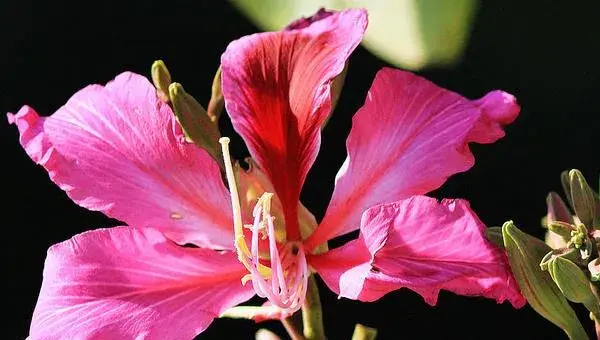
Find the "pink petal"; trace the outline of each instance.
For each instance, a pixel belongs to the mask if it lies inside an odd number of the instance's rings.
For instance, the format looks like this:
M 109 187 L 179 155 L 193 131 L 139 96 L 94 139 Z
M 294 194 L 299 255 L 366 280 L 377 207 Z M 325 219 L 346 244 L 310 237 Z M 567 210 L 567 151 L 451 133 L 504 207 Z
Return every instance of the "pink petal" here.
M 244 139 L 252 156 L 270 179 L 283 205 L 290 239 L 299 239 L 300 235 L 297 226 L 297 204 L 301 188 L 308 171 L 316 157 L 320 143 L 320 129 L 331 110 L 330 86 L 332 79 L 342 71 L 346 60 L 362 38 L 367 22 L 366 12 L 361 10 L 349 10 L 333 14 L 310 23 L 304 28 L 250 35 L 231 43 L 222 57 L 222 89 L 227 109 L 235 129 Z
M 444 200 L 440 203 L 436 199 L 423 196 L 416 196 L 404 200 L 371 208 L 363 214 L 361 222 L 361 234 L 359 239 L 319 256 L 309 258 L 310 263 L 323 278 L 330 288 L 344 297 L 366 301 L 374 301 L 394 290 L 405 287 L 417 292 L 431 305 L 435 305 L 440 288 L 460 295 L 489 297 L 499 302 L 508 300 L 516 307 L 522 307 L 525 302 L 511 273 L 505 254 L 485 239 L 483 225 L 464 200 Z
M 128 224 L 158 228 L 179 242 L 230 248 L 233 240 L 228 193 L 222 182 L 219 167 L 205 151 L 183 141 L 181 129 L 174 119 L 171 109 L 157 98 L 155 89 L 144 77 L 131 73 L 123 73 L 105 86 L 91 85 L 78 92 L 51 117 L 40 118 L 34 110 L 26 106 L 15 115 L 9 115 L 9 120 L 17 125 L 21 134 L 21 143 L 32 159 L 45 167 L 53 181 L 66 191 L 70 198 L 83 207 L 103 212 Z
M 219 252 L 203 248 L 187 248 L 176 245 L 154 229 L 144 228 L 118 227 L 87 232 L 51 247 L 48 252 L 41 291 L 34 313 L 30 330 L 30 339 L 190 339 L 207 328 L 214 318 L 227 309 L 252 297 L 253 293 L 251 286 L 242 286 L 240 279 L 246 273 L 233 252 Z
M 475 162 L 468 146 L 469 142 L 490 143 L 505 135 L 501 126 L 512 122 L 520 111 L 514 97 L 501 91 L 493 91 L 480 100 L 471 101 L 411 73 L 384 67 L 377 75 L 364 105 L 354 116 L 352 129 L 347 141 L 348 157 L 337 175 L 335 189 L 324 219 L 314 235 L 307 242 L 307 246 L 312 247 L 334 237 L 359 228 L 360 215 L 368 208 L 381 203 L 392 202 L 414 195 L 421 195 L 440 187 L 450 175 L 468 170 Z

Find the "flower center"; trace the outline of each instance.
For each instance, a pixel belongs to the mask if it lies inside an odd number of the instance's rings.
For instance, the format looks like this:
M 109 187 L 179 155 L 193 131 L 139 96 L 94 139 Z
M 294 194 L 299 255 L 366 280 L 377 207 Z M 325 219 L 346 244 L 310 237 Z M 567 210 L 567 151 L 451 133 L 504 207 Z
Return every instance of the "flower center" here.
M 251 240 L 249 248 L 244 235 L 244 226 L 242 222 L 240 203 L 232 164 L 228 148 L 229 138 L 224 137 L 219 140 L 222 146 L 223 156 L 227 178 L 231 195 L 234 224 L 235 246 L 240 262 L 251 272 L 242 279 L 243 284 L 251 279 L 255 292 L 261 297 L 267 298 L 274 305 L 292 312 L 301 308 L 306 295 L 308 275 L 308 268 L 303 245 L 298 242 L 286 242 L 281 245 L 277 243 L 274 218 L 271 214 L 271 201 L 274 194 L 266 192 L 260 197 L 253 210 L 253 224 L 245 226 L 251 230 Z M 267 241 L 267 245 L 262 244 L 266 251 L 261 251 L 261 244 L 259 237 Z

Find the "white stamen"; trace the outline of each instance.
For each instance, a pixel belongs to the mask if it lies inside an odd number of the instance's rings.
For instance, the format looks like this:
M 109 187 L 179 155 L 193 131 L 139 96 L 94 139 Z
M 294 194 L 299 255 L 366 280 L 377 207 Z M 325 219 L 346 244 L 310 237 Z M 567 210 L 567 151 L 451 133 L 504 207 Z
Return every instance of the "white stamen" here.
M 270 212 L 273 193 L 264 193 L 259 199 L 253 211 L 254 223 L 249 228 L 253 231 L 249 249 L 244 237 L 244 226 L 242 220 L 240 202 L 228 146 L 229 138 L 223 137 L 218 141 L 221 143 L 227 179 L 231 195 L 235 241 L 235 245 L 239 259 L 251 273 L 243 278 L 244 283 L 251 280 L 255 291 L 258 296 L 267 298 L 276 306 L 294 312 L 300 309 L 306 296 L 308 269 L 304 250 L 302 244 L 290 243 L 283 245 L 281 256 L 276 239 L 274 219 Z M 268 240 L 268 256 L 261 255 L 259 239 L 259 233 Z M 262 264 L 261 259 L 269 261 L 270 267 Z

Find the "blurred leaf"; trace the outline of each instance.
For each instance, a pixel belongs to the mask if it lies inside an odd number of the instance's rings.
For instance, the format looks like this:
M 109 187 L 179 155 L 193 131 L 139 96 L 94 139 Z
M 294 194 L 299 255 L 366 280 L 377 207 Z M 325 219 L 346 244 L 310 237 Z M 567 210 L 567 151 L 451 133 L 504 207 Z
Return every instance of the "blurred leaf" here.
M 459 61 L 465 48 L 478 4 L 477 0 L 434 1 L 404 0 L 292 0 L 288 1 L 272 0 L 229 0 L 263 30 L 278 30 L 284 27 L 290 22 L 303 16 L 310 16 L 322 7 L 329 9 L 366 8 L 369 14 L 369 23 L 363 44 L 374 54 L 393 65 L 408 69 L 416 70 L 429 66 L 447 66 Z

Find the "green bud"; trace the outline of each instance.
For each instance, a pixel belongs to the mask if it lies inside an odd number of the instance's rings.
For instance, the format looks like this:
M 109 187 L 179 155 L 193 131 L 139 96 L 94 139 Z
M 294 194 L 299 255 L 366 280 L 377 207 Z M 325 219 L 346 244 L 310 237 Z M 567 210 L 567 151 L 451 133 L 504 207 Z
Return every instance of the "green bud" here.
M 373 340 L 376 338 L 377 334 L 377 329 L 365 326 L 361 324 L 356 324 L 353 335 L 351 339 L 354 340 Z
M 590 282 L 584 272 L 574 263 L 563 257 L 557 257 L 548 263 L 548 270 L 552 278 L 563 294 L 570 301 L 584 304 L 591 313 L 596 316 L 600 316 L 600 307 L 593 292 L 592 293 Z
M 580 262 L 579 259 L 580 253 L 578 249 L 574 248 L 562 248 L 560 249 L 555 249 L 547 253 L 541 261 L 540 263 L 540 267 L 543 271 L 548 270 L 548 266 L 551 261 L 558 257 L 565 258 L 571 261 L 576 262 Z
M 569 175 L 569 171 L 565 170 L 566 171 L 562 171 L 560 175 L 562 187 L 570 206 L 573 207 L 573 203 L 571 197 L 571 192 Z
M 563 222 L 569 224 L 573 224 L 573 219 L 570 211 L 567 206 L 558 194 L 554 192 L 550 192 L 547 196 L 546 200 L 547 206 L 547 223 L 549 224 L 556 221 Z
M 214 77 L 212 86 L 211 91 L 211 97 L 208 106 L 207 112 L 210 119 L 213 123 L 217 122 L 223 110 L 224 106 L 224 98 L 222 93 L 221 84 L 221 68 L 219 67 Z
M 571 238 L 572 233 L 575 229 L 572 225 L 565 222 L 559 221 L 551 221 L 553 222 L 549 222 L 547 226 L 549 230 L 550 231 L 562 237 L 567 243 Z
M 487 239 L 491 242 L 493 243 L 500 248 L 504 249 L 504 243 L 502 233 L 502 228 L 500 227 L 490 227 L 485 229 Z
M 590 188 L 582 173 L 578 170 L 574 169 L 569 172 L 569 182 L 572 205 L 576 215 L 583 224 L 591 227 L 595 218 L 595 206 L 596 204 L 594 195 L 595 195 L 594 191 Z
M 222 164 L 220 148 L 218 141 L 220 137 L 220 133 L 216 124 L 212 123 L 204 108 L 190 95 L 186 93 L 180 83 L 172 83 L 169 87 L 169 94 L 173 107 L 174 112 L 185 134 L 187 140 L 194 143 L 208 152 L 216 160 Z
M 551 249 L 541 241 L 519 230 L 513 223 L 513 221 L 505 222 L 502 228 L 503 240 L 513 274 L 528 302 L 534 310 L 548 320 L 564 330 L 571 339 L 587 339 L 587 335 L 569 304 L 548 273 L 540 270 L 539 264 L 542 259 Z
M 172 80 L 169 72 L 165 64 L 162 60 L 156 60 L 152 65 L 151 70 L 151 74 L 154 85 L 157 89 L 157 93 L 160 99 L 165 102 L 169 102 L 169 86 Z

